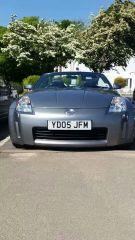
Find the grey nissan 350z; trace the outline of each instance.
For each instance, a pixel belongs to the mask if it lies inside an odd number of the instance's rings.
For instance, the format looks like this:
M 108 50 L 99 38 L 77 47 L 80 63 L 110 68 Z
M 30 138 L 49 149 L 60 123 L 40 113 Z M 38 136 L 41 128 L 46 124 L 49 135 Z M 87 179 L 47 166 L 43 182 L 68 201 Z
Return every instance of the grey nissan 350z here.
M 58 147 L 98 147 L 113 146 L 132 143 L 135 133 L 135 120 L 133 104 L 130 100 L 119 95 L 116 89 L 118 86 L 113 87 L 103 74 L 90 72 L 58 72 L 56 73 L 51 73 L 43 74 L 34 86 L 28 85 L 25 87 L 30 90 L 30 91 L 11 105 L 9 113 L 9 124 L 11 140 L 13 144 L 17 147 L 28 145 L 35 146 Z

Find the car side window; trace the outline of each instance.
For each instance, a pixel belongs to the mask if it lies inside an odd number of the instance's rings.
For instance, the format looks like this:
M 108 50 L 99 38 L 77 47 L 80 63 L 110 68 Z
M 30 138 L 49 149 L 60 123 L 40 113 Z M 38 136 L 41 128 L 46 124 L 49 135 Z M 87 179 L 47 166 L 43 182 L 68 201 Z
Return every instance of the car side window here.
M 5 82 L 0 78 L 0 96 L 8 96 L 10 93 L 10 91 L 8 87 L 7 87 Z
M 109 84 L 102 80 L 104 79 L 100 78 L 99 77 L 97 84 L 98 87 L 107 88 L 111 87 L 109 85 Z

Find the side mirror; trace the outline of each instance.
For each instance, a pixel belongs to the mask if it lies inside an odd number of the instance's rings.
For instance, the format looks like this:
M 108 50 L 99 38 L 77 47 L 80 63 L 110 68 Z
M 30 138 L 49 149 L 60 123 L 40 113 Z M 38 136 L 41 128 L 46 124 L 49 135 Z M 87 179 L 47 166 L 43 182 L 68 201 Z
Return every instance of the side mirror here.
M 26 84 L 28 85 L 24 85 L 24 89 L 28 90 L 32 90 L 33 86 L 32 84 Z
M 113 89 L 117 89 L 116 90 L 123 88 L 118 84 L 113 84 Z

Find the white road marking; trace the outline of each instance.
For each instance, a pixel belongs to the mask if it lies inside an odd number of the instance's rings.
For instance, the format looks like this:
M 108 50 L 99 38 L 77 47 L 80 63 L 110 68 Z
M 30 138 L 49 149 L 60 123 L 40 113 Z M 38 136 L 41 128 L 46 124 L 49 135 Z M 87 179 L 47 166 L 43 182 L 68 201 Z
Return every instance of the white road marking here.
M 7 142 L 11 139 L 10 138 L 9 136 L 4 139 L 5 140 L 0 141 L 0 147 L 1 147 Z

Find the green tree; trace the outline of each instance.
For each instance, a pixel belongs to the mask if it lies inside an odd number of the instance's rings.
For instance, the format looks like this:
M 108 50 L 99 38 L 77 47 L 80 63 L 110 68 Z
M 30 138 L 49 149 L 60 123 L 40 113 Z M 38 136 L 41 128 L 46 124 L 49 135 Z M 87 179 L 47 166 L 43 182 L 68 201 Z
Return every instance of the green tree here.
M 120 85 L 123 89 L 126 85 L 127 87 L 127 79 L 124 78 L 120 76 L 118 77 L 117 77 L 114 79 L 114 83 Z
M 84 28 L 84 23 L 81 21 L 77 21 L 73 20 L 75 21 L 67 19 L 64 19 L 58 22 L 56 22 L 59 26 L 59 27 L 63 29 L 67 29 L 69 26 L 73 24 L 74 25 L 79 29 L 80 29 L 80 30 Z
M 94 71 L 98 71 L 102 72 L 102 71 L 111 69 L 115 66 L 120 66 L 127 67 L 127 62 L 135 53 L 135 3 L 127 0 L 124 1 L 120 0 L 116 0 L 107 10 L 101 9 L 99 13 L 90 23 L 86 30 L 82 32 L 80 40 L 81 41 L 82 59 L 79 60 Z
M 29 17 L 24 17 L 20 20 L 25 23 L 26 23 L 35 27 L 37 27 L 39 23 L 39 17 L 35 16 L 29 16 L 31 17 L 27 16 Z
M 8 36 L 9 31 L 6 27 L 0 26 L 0 76 L 1 76 L 6 80 L 9 82 L 11 81 L 16 82 L 21 82 L 22 79 L 30 74 L 35 74 L 36 70 L 36 69 L 34 70 L 31 65 L 31 67 L 28 67 L 27 64 L 22 64 L 22 66 L 17 66 L 17 63 L 15 59 L 7 53 L 2 52 L 3 47 L 4 49 L 3 38 L 4 34 L 7 34 Z
M 31 85 L 35 84 L 40 77 L 39 75 L 31 75 L 33 76 L 28 76 L 28 77 L 23 79 L 23 86 L 27 85 L 28 84 L 33 84 Z
M 2 38 L 3 40 L 3 35 L 6 33 L 7 29 L 6 27 L 0 26 L 0 75 L 4 76 L 3 75 L 4 73 L 4 69 L 3 68 L 5 63 L 7 59 L 6 55 L 2 53 L 1 48 L 3 47 Z
M 64 66 L 68 60 L 74 59 L 76 54 L 76 46 L 79 45 L 79 41 L 77 39 L 77 31 L 76 25 L 71 24 L 65 29 L 60 28 L 55 22 L 45 21 L 40 21 L 36 27 L 25 22 L 14 20 L 9 26 L 7 33 L 4 34 L 3 38 L 3 42 L 4 46 L 2 50 L 4 54 L 6 54 L 11 58 L 17 63 L 17 67 L 20 69 L 24 68 L 25 72 L 28 68 L 30 73 L 25 76 L 36 74 L 38 75 L 44 72 L 53 71 L 55 67 L 59 66 Z
M 3 36 L 7 30 L 7 28 L 2 26 L 0 26 L 0 43 L 1 41 L 3 37 Z
M 21 82 L 23 78 L 31 74 L 39 73 L 37 68 L 33 68 L 33 65 L 29 66 L 26 64 L 25 63 L 20 66 L 17 66 L 17 62 L 16 61 L 13 57 L 6 53 L 3 53 L 1 50 L 4 47 L 3 42 L 3 37 L 5 33 L 8 35 L 8 31 L 6 27 L 0 26 L 0 77 L 1 76 L 6 80 L 9 82 Z

